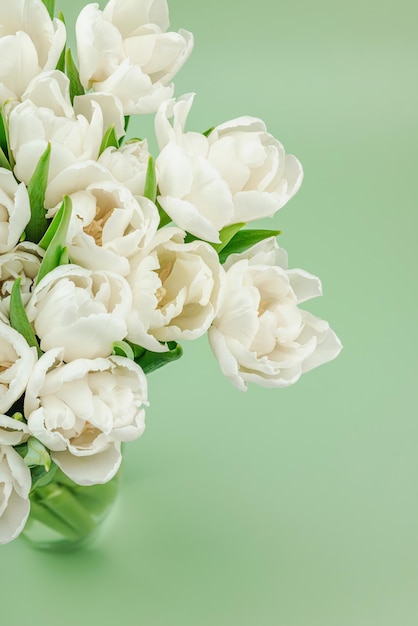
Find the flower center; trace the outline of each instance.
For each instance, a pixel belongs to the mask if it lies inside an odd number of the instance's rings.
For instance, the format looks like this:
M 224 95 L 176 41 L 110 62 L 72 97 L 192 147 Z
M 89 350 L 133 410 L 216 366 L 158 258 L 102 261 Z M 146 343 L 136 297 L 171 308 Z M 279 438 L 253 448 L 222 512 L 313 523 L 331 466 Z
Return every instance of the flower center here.
M 174 260 L 170 260 L 165 263 L 161 268 L 159 272 L 159 277 L 161 281 L 162 284 L 166 281 L 172 270 L 174 264 Z
M 166 295 L 167 292 L 165 288 L 161 286 L 156 290 L 155 295 L 157 299 L 158 303 L 158 307 L 162 306 L 161 304 Z
M 6 361 L 0 361 L 0 374 L 8 370 L 13 364 L 13 363 Z
M 78 447 L 87 447 L 91 445 L 100 433 L 100 430 L 89 422 L 86 422 L 84 428 L 78 436 L 71 438 L 71 444 Z
M 162 284 L 156 291 L 155 294 L 158 302 L 157 307 L 161 309 L 164 305 L 164 300 L 167 294 L 167 290 L 164 286 L 165 282 L 170 275 L 174 264 L 174 259 L 167 261 L 162 265 L 158 274 Z
M 98 208 L 97 206 L 95 219 L 83 229 L 86 234 L 92 236 L 97 246 L 102 246 L 103 242 L 102 238 L 104 225 L 111 216 L 111 210 L 101 215 L 102 211 L 99 206 Z

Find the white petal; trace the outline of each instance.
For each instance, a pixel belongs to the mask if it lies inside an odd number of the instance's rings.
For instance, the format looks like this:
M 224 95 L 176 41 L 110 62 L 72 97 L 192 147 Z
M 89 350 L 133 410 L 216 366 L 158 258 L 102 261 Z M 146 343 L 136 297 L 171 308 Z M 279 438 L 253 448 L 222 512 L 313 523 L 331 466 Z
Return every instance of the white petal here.
M 0 518 L 0 544 L 4 544 L 17 538 L 22 531 L 26 523 L 30 510 L 30 503 L 28 498 L 23 498 L 13 491 L 8 501 L 8 505 L 6 510 Z
M 115 476 L 120 466 L 122 458 L 120 450 L 120 444 L 111 444 L 108 449 L 101 453 L 88 456 L 75 456 L 67 451 L 59 452 L 53 452 L 51 455 L 53 460 L 68 477 L 78 484 L 86 486 L 105 483 Z
M 292 270 L 288 270 L 287 274 L 289 278 L 291 286 L 298 300 L 299 304 L 308 300 L 322 295 L 322 286 L 319 278 L 303 270 L 297 269 Z
M 229 349 L 225 336 L 219 332 L 213 325 L 208 332 L 208 336 L 211 348 L 220 365 L 222 372 L 236 387 L 242 391 L 246 391 L 247 387 L 239 371 L 238 362 Z
M 14 446 L 18 445 L 24 441 L 30 436 L 26 424 L 6 415 L 0 415 L 0 445 L 7 445 Z

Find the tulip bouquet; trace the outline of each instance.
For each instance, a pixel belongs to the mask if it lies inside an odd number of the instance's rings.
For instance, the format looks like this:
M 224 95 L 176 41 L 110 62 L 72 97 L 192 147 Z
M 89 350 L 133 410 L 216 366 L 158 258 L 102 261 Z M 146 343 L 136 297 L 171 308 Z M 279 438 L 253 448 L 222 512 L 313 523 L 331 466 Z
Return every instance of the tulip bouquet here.
M 301 374 L 337 356 L 342 345 L 327 323 L 299 308 L 299 304 L 322 293 L 319 279 L 300 269 L 288 269 L 286 253 L 277 243 L 278 231 L 247 228 L 252 221 L 274 215 L 300 188 L 303 167 L 267 130 L 261 119 L 241 117 L 202 132 L 185 130 L 194 95 L 173 99 L 172 78 L 190 55 L 194 37 L 188 31 L 170 32 L 166 0 L 110 0 L 102 11 L 97 3 L 85 6 L 76 22 L 77 61 L 66 46 L 66 29 L 63 16 L 55 17 L 54 0 L 0 0 L 0 357 L 0 544 L 15 539 L 30 518 L 67 537 L 82 538 L 76 524 L 92 526 L 86 491 L 98 499 L 97 488 L 111 483 L 121 464 L 121 445 L 142 435 L 147 402 L 147 374 L 182 356 L 181 342 L 207 335 L 223 374 L 242 391 L 250 383 L 279 388 L 295 383 Z M 127 137 L 129 116 L 155 112 L 155 131 L 159 152 L 154 159 L 149 153 L 146 140 Z M 84 509 L 75 499 L 84 496 Z

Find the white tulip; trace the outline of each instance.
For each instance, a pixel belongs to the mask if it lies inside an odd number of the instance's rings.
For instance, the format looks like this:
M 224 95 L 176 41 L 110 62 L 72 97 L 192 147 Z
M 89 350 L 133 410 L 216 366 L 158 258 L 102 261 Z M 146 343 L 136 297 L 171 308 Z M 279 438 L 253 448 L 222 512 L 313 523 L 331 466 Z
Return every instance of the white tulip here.
M 231 255 L 225 264 L 227 285 L 224 300 L 209 332 L 210 344 L 224 374 L 241 390 L 245 390 L 249 381 L 267 387 L 286 387 L 296 382 L 302 374 L 336 357 L 341 349 L 341 343 L 327 323 L 297 307 L 300 303 L 322 294 L 320 279 L 302 270 L 287 270 L 287 254 L 277 246 L 276 240 L 272 238 L 254 246 L 243 254 Z
M 136 196 L 144 196 L 146 178 L 149 156 L 147 140 L 130 142 L 117 149 L 111 147 L 106 149 L 99 157 L 98 162 L 106 167 L 108 171 L 112 174 L 113 178 L 127 187 Z
M 177 100 L 169 100 L 160 106 L 155 119 L 155 129 L 160 151 L 156 164 L 160 193 L 158 201 L 166 212 L 178 226 L 200 238 L 214 242 L 219 242 L 218 232 L 227 225 L 273 216 L 297 191 L 301 185 L 303 174 L 299 161 L 292 155 L 286 155 L 282 144 L 267 132 L 264 122 L 254 117 L 242 117 L 217 126 L 206 138 L 203 134 L 185 131 L 185 126 L 193 101 L 193 94 L 189 94 Z
M 159 217 L 157 206 L 145 197 L 134 196 L 127 187 L 116 181 L 105 165 L 92 161 L 74 164 L 58 174 L 48 187 L 46 193 L 45 204 L 49 209 L 46 217 L 53 218 L 60 206 L 64 195 L 70 196 L 72 204 L 72 214 L 66 240 L 71 260 L 84 268 L 117 272 L 121 275 L 126 275 L 129 271 L 128 258 L 149 244 L 156 233 L 159 223 Z
M 29 376 L 37 359 L 37 355 L 36 348 L 29 346 L 24 338 L 15 330 L 0 320 L 0 413 L 4 413 L 10 409 L 13 405 L 24 393 Z
M 116 272 L 124 276 L 129 273 L 129 258 L 147 245 L 156 233 L 159 223 L 159 215 L 156 206 L 146 198 L 135 198 L 127 188 L 114 181 L 108 181 L 90 185 L 84 190 L 71 195 L 73 216 L 68 235 L 68 249 L 71 260 L 81 266 L 93 270 L 104 270 Z
M 57 173 L 57 174 L 48 184 L 45 195 L 45 208 L 48 209 L 47 217 L 50 218 L 54 217 L 61 205 L 65 195 L 70 196 L 76 193 L 85 190 L 90 184 L 97 184 L 113 180 L 113 176 L 106 167 L 94 160 L 87 160 L 85 161 L 75 162 Z
M 9 252 L 0 255 L 0 311 L 8 320 L 10 307 L 10 296 L 16 278 L 21 277 L 20 290 L 24 306 L 30 298 L 33 284 L 38 274 L 42 258 L 44 251 L 35 244 L 30 242 L 22 242 Z
M 74 265 L 62 265 L 48 273 L 35 288 L 26 308 L 28 319 L 33 324 L 36 334 L 40 339 L 40 347 L 44 352 L 53 348 L 62 347 L 64 351 L 64 361 L 70 361 L 80 358 L 108 357 L 112 352 L 112 342 L 123 340 L 127 333 L 126 319 L 131 309 L 132 297 L 130 287 L 124 278 L 117 274 L 103 271 L 93 271 Z
M 77 162 L 98 159 L 102 139 L 108 127 L 114 123 L 118 139 L 124 132 L 123 113 L 119 101 L 111 94 L 89 94 L 75 98 L 73 107 L 70 100 L 68 78 L 60 71 L 52 71 L 38 76 L 32 81 L 23 95 L 21 103 L 16 105 L 10 104 L 7 108 L 9 129 L 10 145 L 16 163 L 14 173 L 19 180 L 28 184 L 40 158 L 50 142 L 51 146 L 51 155 L 48 176 L 48 182 L 52 181 L 62 170 Z
M 86 359 L 80 358 L 66 364 L 62 363 L 63 350 L 53 349 L 42 356 L 34 369 L 26 390 L 24 409 L 30 433 L 42 442 L 51 452 L 52 460 L 75 482 L 82 485 L 88 485 L 107 482 L 116 474 L 121 462 L 121 442 L 134 440 L 143 433 L 145 426 L 145 415 L 144 406 L 148 405 L 147 398 L 147 381 L 142 369 L 128 358 L 114 356 L 107 358 Z
M 0 544 L 4 544 L 13 540 L 20 534 L 24 527 L 30 511 L 29 493 L 31 488 L 31 474 L 29 468 L 25 466 L 24 462 L 21 456 L 16 452 L 12 446 L 0 444 Z M 1 440 L 1 426 L 0 428 L 0 442 Z
M 76 29 L 80 79 L 85 88 L 114 94 L 122 101 L 125 115 L 155 112 L 159 104 L 173 94 L 173 88 L 170 81 L 190 55 L 193 45 L 193 35 L 187 31 L 181 29 L 178 33 L 166 32 L 169 26 L 167 0 L 151 0 L 139 3 L 135 0 L 110 0 L 102 12 L 97 3 L 87 5 L 81 12 L 77 20 Z
M 11 171 L 4 168 L 0 168 L 0 254 L 10 251 L 18 242 L 23 233 L 25 228 L 30 220 L 31 214 L 30 204 L 27 189 L 23 183 L 18 184 Z
M 20 98 L 33 78 L 42 72 L 55 69 L 61 53 L 65 44 L 66 34 L 65 27 L 62 21 L 58 19 L 51 20 L 45 6 L 41 0 L 0 0 L 0 105 L 3 105 L 6 100 Z
M 167 349 L 158 342 L 164 342 L 194 339 L 199 337 L 207 331 L 218 309 L 224 282 L 224 273 L 216 252 L 209 244 L 199 241 L 184 243 L 184 232 L 171 227 L 159 230 L 151 246 L 147 249 L 130 259 L 131 271 L 127 278 L 133 292 L 133 305 L 128 320 L 128 339 L 152 351 L 163 351 Z

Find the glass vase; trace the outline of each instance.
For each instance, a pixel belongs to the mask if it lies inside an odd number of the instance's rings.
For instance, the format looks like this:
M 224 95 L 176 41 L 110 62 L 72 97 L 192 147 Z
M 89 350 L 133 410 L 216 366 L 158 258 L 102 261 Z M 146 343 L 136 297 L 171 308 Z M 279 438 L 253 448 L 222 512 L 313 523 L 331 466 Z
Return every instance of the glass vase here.
M 55 474 L 53 482 L 35 489 L 30 496 L 31 504 L 31 511 L 22 535 L 35 548 L 51 551 L 64 552 L 83 547 L 91 542 L 96 538 L 100 524 L 107 516 L 113 507 L 118 491 L 119 473 L 107 483 L 90 486 L 81 486 L 75 483 L 59 470 Z

